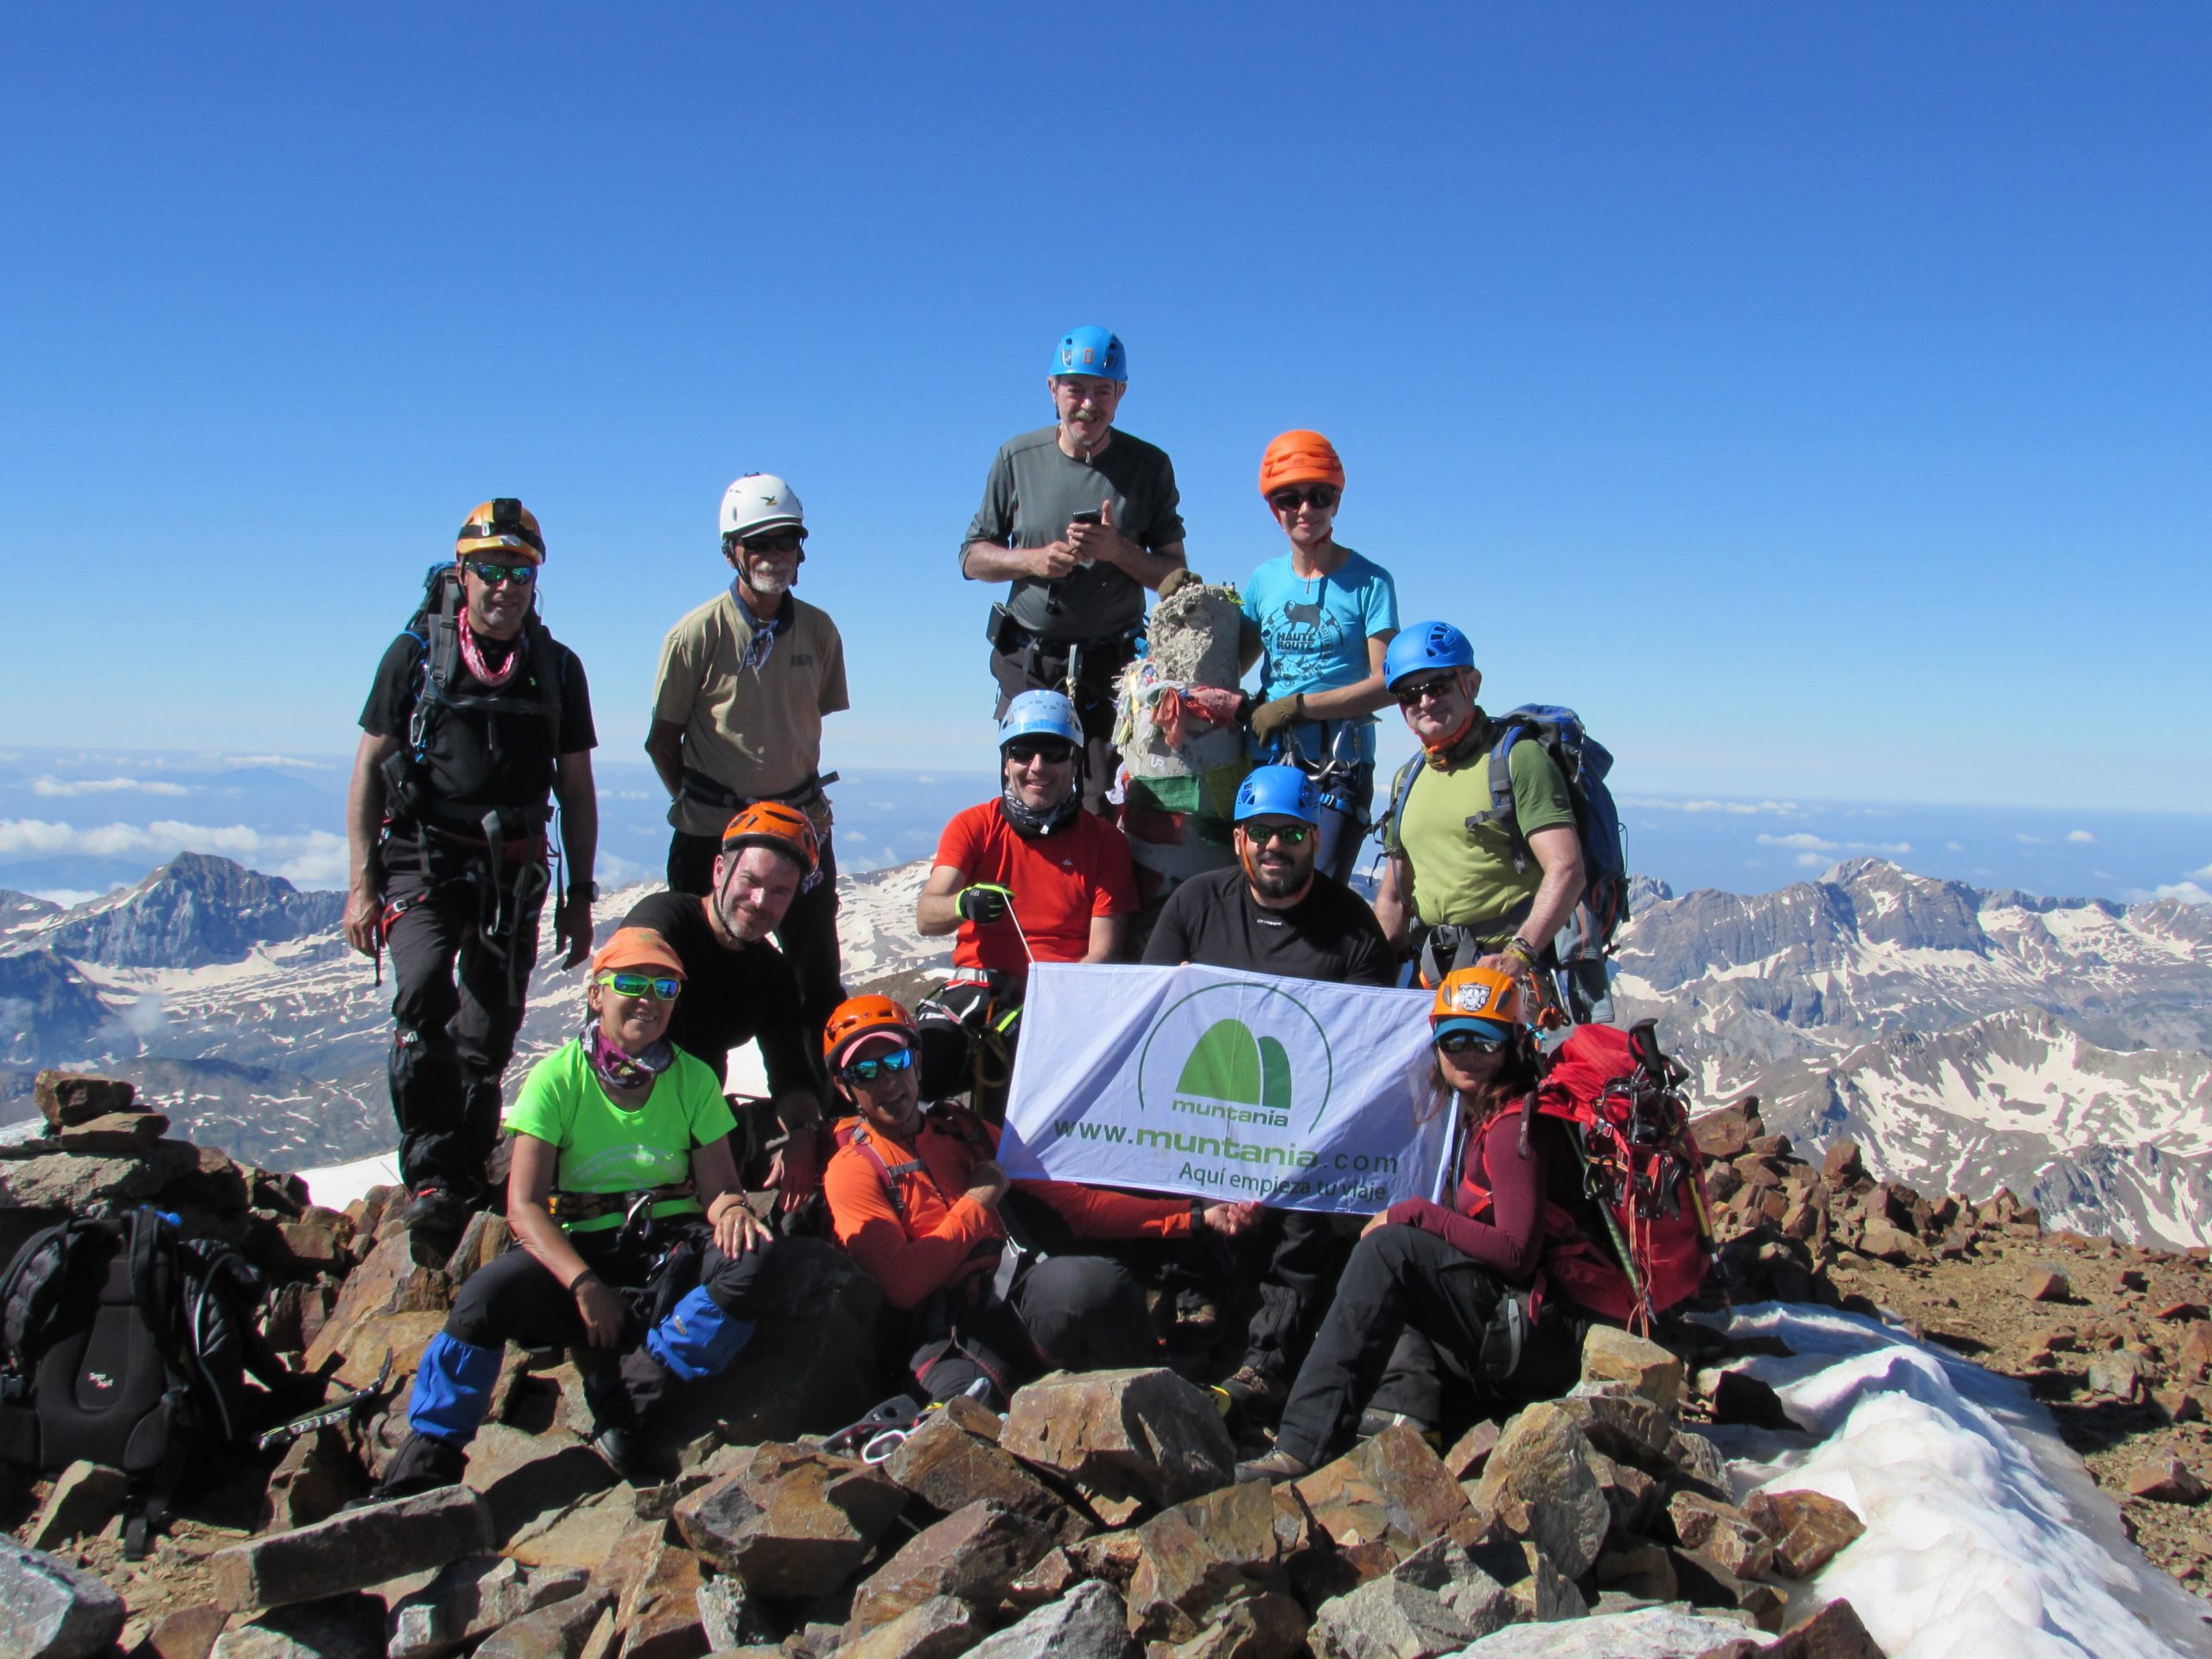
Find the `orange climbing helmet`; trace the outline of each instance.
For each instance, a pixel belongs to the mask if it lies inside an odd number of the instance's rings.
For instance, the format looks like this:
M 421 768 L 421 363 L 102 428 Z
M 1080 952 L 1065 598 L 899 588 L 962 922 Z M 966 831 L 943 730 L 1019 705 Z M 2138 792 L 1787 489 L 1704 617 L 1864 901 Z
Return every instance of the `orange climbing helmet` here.
M 895 999 L 880 995 L 863 995 L 847 999 L 832 1012 L 823 1028 L 823 1057 L 832 1072 L 839 1069 L 843 1054 L 868 1037 L 880 1035 L 897 1035 L 911 1046 L 918 1045 L 918 1031 L 911 1013 Z
M 476 505 L 457 533 L 454 555 L 458 560 L 477 553 L 507 553 L 527 556 L 534 563 L 543 563 L 546 550 L 537 519 L 514 498 L 498 498 Z
M 1452 970 L 1437 988 L 1430 1017 L 1433 1039 L 1452 1030 L 1468 1030 L 1489 1039 L 1509 1038 L 1527 1025 L 1525 993 L 1516 976 L 1494 969 L 1467 967 Z
M 1263 455 L 1259 474 L 1259 489 L 1263 498 L 1287 486 L 1300 483 L 1325 483 L 1342 491 L 1346 476 L 1340 459 L 1331 442 L 1319 432 L 1294 429 L 1280 435 L 1269 443 Z
M 728 855 L 749 845 L 765 845 L 797 860 L 808 876 L 816 874 L 819 861 L 819 841 L 810 819 L 804 812 L 782 802 L 763 801 L 744 808 L 730 820 L 721 838 L 721 851 Z

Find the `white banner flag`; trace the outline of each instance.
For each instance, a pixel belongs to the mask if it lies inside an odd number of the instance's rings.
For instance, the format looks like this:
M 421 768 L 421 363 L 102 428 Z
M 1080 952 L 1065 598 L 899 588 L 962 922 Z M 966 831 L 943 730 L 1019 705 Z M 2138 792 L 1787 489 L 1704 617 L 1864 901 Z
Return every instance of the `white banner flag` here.
M 1369 1214 L 1403 1198 L 1434 1196 L 1447 1149 L 1450 1104 L 1429 1088 L 1428 993 L 1344 985 L 1187 965 L 1179 968 L 1038 963 L 1029 979 L 1000 1160 L 1015 1179 L 1056 1179 L 1313 1211 Z

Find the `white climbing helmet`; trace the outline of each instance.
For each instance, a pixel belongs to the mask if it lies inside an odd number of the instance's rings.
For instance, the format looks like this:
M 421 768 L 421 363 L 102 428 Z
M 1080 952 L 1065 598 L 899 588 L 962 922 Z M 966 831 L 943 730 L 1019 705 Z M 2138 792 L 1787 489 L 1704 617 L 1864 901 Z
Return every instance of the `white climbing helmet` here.
M 785 480 L 772 474 L 757 473 L 739 477 L 724 491 L 720 514 L 721 532 L 725 543 L 780 526 L 804 528 L 804 513 L 800 500 Z

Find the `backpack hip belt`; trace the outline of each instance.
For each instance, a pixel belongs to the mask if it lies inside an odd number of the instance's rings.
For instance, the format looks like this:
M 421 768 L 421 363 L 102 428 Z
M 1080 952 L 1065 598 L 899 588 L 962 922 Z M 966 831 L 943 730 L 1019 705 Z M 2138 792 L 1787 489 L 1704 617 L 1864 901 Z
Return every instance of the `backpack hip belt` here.
M 839 774 L 810 772 L 805 779 L 787 791 L 750 797 L 740 795 L 728 789 L 706 774 L 687 766 L 680 768 L 680 793 L 686 798 L 714 808 L 736 812 L 763 802 L 780 803 L 803 808 L 818 798 L 828 785 L 837 782 Z
M 629 1213 L 641 1203 L 649 1206 L 666 1202 L 696 1198 L 696 1184 L 688 1179 L 656 1187 L 608 1192 L 580 1192 L 557 1189 L 548 1195 L 545 1205 L 548 1213 L 562 1224 L 595 1219 L 611 1213 Z

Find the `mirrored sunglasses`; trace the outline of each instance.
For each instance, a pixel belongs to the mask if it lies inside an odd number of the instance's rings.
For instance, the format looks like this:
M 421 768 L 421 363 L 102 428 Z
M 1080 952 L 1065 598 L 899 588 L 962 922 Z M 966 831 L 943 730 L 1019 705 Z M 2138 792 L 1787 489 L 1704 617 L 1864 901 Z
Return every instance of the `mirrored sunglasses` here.
M 504 565 L 477 559 L 466 561 L 466 568 L 488 585 L 495 586 L 504 582 L 511 582 L 518 585 L 527 586 L 534 583 L 537 566 L 528 563 Z
M 674 1001 L 682 991 L 683 982 L 678 978 L 652 976 L 636 972 L 615 971 L 601 975 L 600 982 L 612 988 L 616 995 L 627 998 L 642 998 L 649 994 L 662 1001 Z
M 914 1052 L 910 1046 L 902 1046 L 884 1053 L 855 1061 L 842 1067 L 839 1074 L 849 1082 L 870 1083 L 887 1075 L 906 1071 L 914 1064 Z
M 1314 833 L 1313 826 L 1296 823 L 1278 824 L 1248 823 L 1242 826 L 1249 841 L 1263 846 L 1271 841 L 1277 841 L 1287 847 L 1300 847 Z
M 1498 1052 L 1506 1048 L 1509 1039 L 1489 1039 L 1481 1038 L 1470 1032 L 1459 1031 L 1448 1033 L 1438 1040 L 1435 1046 L 1440 1052 L 1457 1057 L 1468 1054 L 1486 1055 Z

